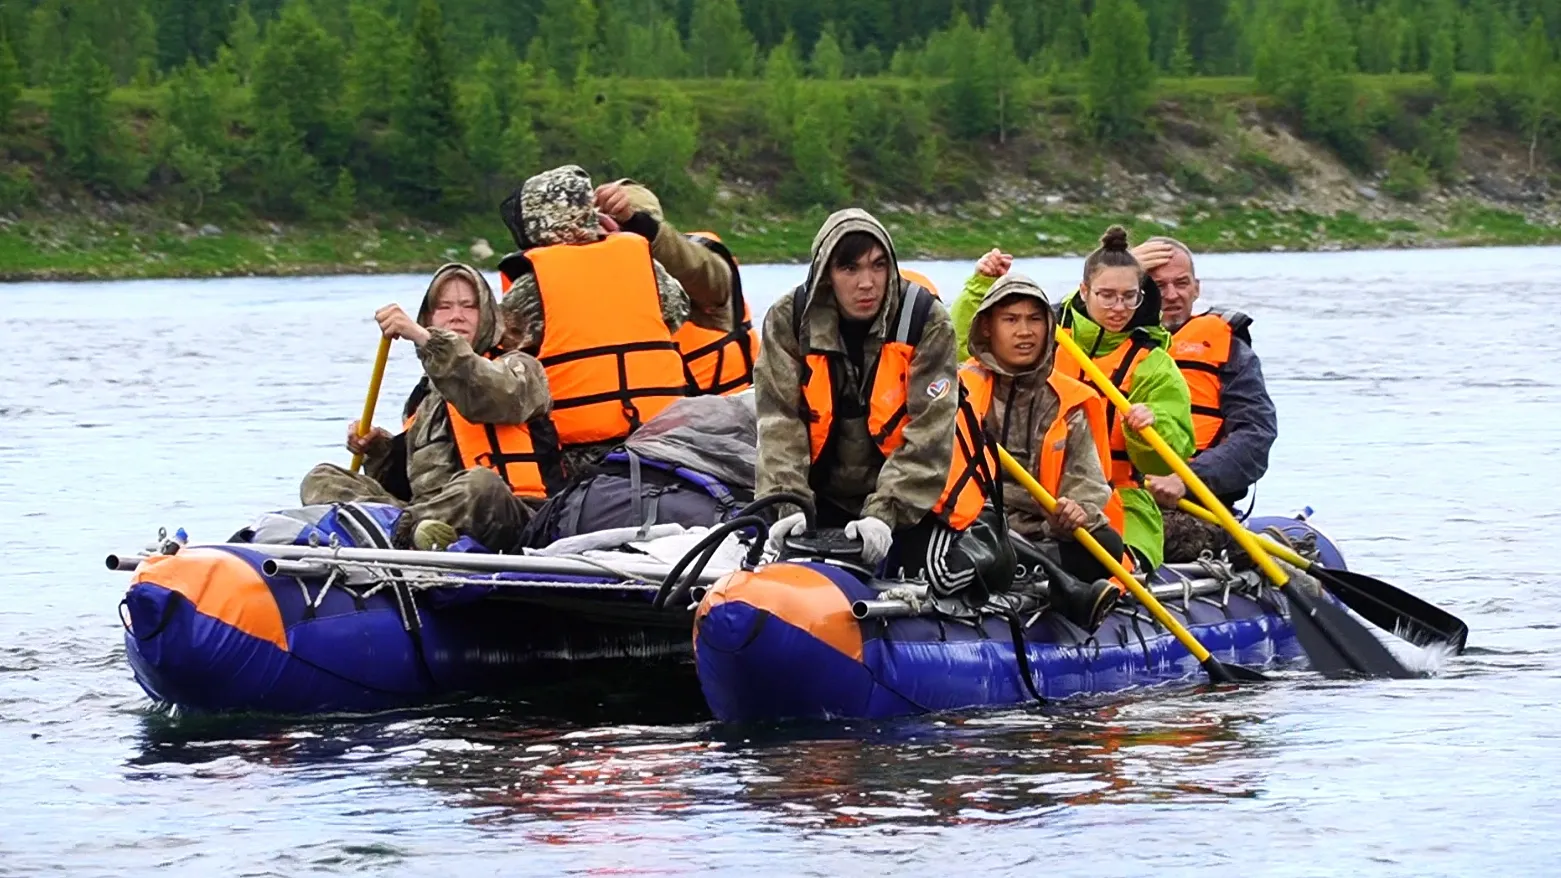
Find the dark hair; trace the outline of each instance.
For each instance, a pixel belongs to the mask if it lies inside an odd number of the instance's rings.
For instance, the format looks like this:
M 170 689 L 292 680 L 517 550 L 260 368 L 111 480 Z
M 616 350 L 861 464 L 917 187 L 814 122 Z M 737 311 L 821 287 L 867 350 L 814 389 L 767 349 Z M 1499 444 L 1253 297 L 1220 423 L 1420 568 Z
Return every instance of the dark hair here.
M 1142 268 L 1129 249 L 1127 230 L 1118 225 L 1112 225 L 1100 238 L 1101 246 L 1089 254 L 1085 261 L 1083 273 L 1083 282 L 1087 287 L 1095 274 L 1107 268 L 1128 267 L 1134 268 L 1141 281 L 1144 275 Z
M 854 231 L 843 235 L 829 256 L 828 265 L 834 268 L 847 268 L 852 266 L 875 248 L 884 249 L 886 256 L 888 251 L 883 242 L 874 234 L 864 231 Z
M 500 203 L 500 217 L 509 232 L 517 248 L 521 250 L 527 250 L 533 246 L 526 236 L 524 230 L 524 220 L 522 214 L 522 187 L 517 187 Z

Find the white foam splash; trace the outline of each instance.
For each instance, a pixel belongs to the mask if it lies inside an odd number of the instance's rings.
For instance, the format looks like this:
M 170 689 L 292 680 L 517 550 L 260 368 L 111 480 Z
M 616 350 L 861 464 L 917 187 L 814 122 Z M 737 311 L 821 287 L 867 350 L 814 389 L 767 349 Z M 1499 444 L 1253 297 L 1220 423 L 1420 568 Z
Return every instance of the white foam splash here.
M 1436 642 L 1422 647 L 1401 638 L 1409 633 L 1399 627 L 1392 639 L 1386 639 L 1373 628 L 1373 633 L 1378 635 L 1392 654 L 1409 670 L 1429 676 L 1438 674 L 1450 659 L 1456 655 L 1456 650 L 1453 644 L 1443 641 Z

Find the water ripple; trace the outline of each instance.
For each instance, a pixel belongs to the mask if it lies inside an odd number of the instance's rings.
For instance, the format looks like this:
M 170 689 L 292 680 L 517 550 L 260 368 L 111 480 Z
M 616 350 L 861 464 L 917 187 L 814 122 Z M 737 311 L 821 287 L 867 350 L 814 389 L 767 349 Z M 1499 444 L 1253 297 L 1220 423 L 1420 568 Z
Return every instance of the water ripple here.
M 320 459 L 340 459 L 341 426 L 357 411 L 376 342 L 369 314 L 390 298 L 415 306 L 422 277 L 11 285 L 0 321 L 0 520 L 7 608 L 0 616 L 0 820 L 0 873 L 24 875 L 589 874 L 1209 874 L 1545 875 L 1555 870 L 1561 785 L 1556 757 L 1561 579 L 1549 563 L 1561 531 L 1546 464 L 1554 459 L 1561 400 L 1547 364 L 1561 360 L 1561 314 L 1548 303 L 1561 278 L 1556 249 L 1206 257 L 1197 263 L 1207 300 L 1249 312 L 1283 431 L 1257 499 L 1262 510 L 1284 513 L 1310 504 L 1352 563 L 1464 616 L 1474 633 L 1464 657 L 1423 656 L 1434 676 L 1394 682 L 1323 681 L 1297 670 L 1262 688 L 1160 692 L 1109 703 L 868 722 L 727 727 L 709 722 L 692 677 L 616 680 L 608 691 L 542 684 L 522 700 L 478 699 L 409 711 L 309 718 L 185 716 L 152 707 L 129 676 L 115 609 L 125 578 L 100 570 L 102 554 L 145 546 L 160 525 L 220 539 L 258 512 L 294 501 L 297 477 Z M 798 267 L 745 266 L 745 285 L 758 311 L 800 279 Z M 1021 260 L 1021 268 L 1053 292 L 1076 285 L 1078 260 Z M 1511 343 L 1472 349 L 1460 341 L 1474 306 L 1482 323 L 1518 330 Z M 397 348 L 386 382 L 388 400 L 414 382 L 416 358 Z M 958 289 L 968 265 L 919 264 L 946 292 Z

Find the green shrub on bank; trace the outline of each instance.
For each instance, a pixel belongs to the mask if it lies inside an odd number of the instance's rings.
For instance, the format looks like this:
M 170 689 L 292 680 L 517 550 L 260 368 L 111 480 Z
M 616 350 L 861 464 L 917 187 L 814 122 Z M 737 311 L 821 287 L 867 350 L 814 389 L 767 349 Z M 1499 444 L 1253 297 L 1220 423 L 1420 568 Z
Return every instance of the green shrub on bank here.
M 1392 197 L 1404 202 L 1418 202 L 1430 186 L 1430 174 L 1427 162 L 1421 157 L 1412 153 L 1395 153 L 1388 159 L 1385 178 L 1382 183 L 1382 190 Z

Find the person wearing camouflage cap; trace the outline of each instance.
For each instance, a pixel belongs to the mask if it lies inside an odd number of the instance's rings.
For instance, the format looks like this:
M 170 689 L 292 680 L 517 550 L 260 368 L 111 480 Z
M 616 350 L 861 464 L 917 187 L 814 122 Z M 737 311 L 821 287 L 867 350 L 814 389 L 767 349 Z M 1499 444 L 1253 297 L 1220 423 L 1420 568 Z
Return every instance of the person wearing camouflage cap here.
M 386 305 L 375 316 L 385 337 L 412 340 L 425 373 L 409 399 L 403 414 L 409 420 L 403 433 L 394 437 L 377 426 L 360 438 L 356 421 L 348 427 L 348 449 L 364 455 L 365 472 L 360 474 L 326 462 L 314 467 L 302 482 L 299 498 L 304 505 L 365 501 L 394 504 L 405 509 L 392 540 L 398 547 L 426 549 L 449 544 L 464 533 L 493 551 L 506 551 L 518 544 L 524 527 L 549 490 L 562 486 L 563 477 L 547 416 L 551 402 L 542 364 L 509 344 L 515 328 L 500 320 L 493 294 L 483 274 L 468 265 L 448 264 L 434 273 L 415 322 L 398 305 Z
M 577 165 L 566 165 L 532 176 L 501 205 L 501 215 L 520 250 L 505 257 L 498 268 L 507 290 L 502 308 L 520 324 L 519 348 L 537 356 L 547 373 L 553 401 L 552 418 L 563 450 L 565 469 L 572 476 L 586 471 L 592 463 L 677 398 L 688 394 L 688 380 L 673 336 L 690 318 L 690 301 L 684 289 L 653 256 L 646 238 L 605 227 L 596 209 L 596 194 L 589 175 Z
M 641 183 L 625 178 L 596 188 L 596 208 L 626 231 L 641 235 L 651 241 L 652 254 L 682 285 L 691 299 L 691 318 L 675 335 L 695 394 L 728 394 L 740 392 L 752 385 L 754 360 L 758 349 L 758 337 L 743 293 L 739 268 L 732 253 L 714 232 L 703 231 L 682 234 L 665 219 L 658 197 Z

